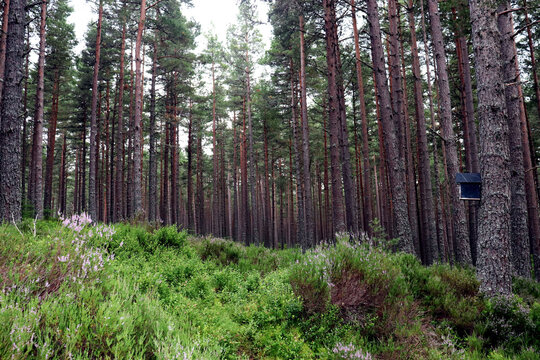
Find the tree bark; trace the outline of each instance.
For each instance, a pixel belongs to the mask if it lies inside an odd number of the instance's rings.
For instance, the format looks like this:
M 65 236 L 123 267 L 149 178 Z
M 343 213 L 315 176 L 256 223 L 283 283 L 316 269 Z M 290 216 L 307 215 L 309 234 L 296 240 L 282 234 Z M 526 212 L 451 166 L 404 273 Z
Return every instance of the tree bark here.
M 20 129 L 22 124 L 21 109 L 23 66 L 25 48 L 24 44 L 25 34 L 24 28 L 26 21 L 25 12 L 26 0 L 11 0 L 8 21 L 8 27 L 6 45 L 4 83 L 2 98 L 0 132 L 0 178 L 0 222 L 21 221 L 21 173 L 20 169 L 21 163 Z
M 504 84 L 500 81 L 503 77 L 503 63 L 501 55 L 501 38 L 497 28 L 498 10 L 496 4 L 488 0 L 470 0 L 473 45 L 475 50 L 476 74 L 478 89 L 478 107 L 480 130 L 480 159 L 482 179 L 482 197 L 479 216 L 477 273 L 481 284 L 480 289 L 489 296 L 504 295 L 511 296 L 510 229 L 510 182 L 508 128 Z
M 2 32 L 0 36 L 0 79 L 3 81 L 0 81 L 0 102 L 2 98 L 5 76 L 6 49 L 7 41 L 7 35 L 9 19 L 8 20 L 10 9 L 10 0 L 4 0 L 4 4 L 2 24 Z M 1 118 L 0 121 L 1 124 Z

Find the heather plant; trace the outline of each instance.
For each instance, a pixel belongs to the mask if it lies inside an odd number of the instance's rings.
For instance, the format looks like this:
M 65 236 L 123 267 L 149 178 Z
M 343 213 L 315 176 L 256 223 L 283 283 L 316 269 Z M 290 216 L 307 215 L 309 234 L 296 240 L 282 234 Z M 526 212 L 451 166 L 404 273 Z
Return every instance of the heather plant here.
M 406 359 L 414 358 L 449 359 L 517 358 L 534 360 L 539 345 L 534 341 L 540 320 L 540 307 L 534 298 L 535 287 L 524 282 L 519 291 L 529 297 L 519 303 L 528 311 L 520 312 L 514 307 L 487 306 L 477 292 L 477 283 L 472 270 L 442 265 L 424 267 L 411 255 L 388 253 L 371 240 L 351 241 L 347 234 L 334 244 L 325 244 L 304 253 L 299 249 L 272 250 L 254 246 L 246 247 L 224 239 L 191 237 L 173 227 L 159 229 L 125 224 L 106 225 L 93 223 L 85 213 L 56 221 L 26 220 L 17 227 L 0 225 L 0 358 L 35 359 L 71 358 L 188 359 Z M 507 327 L 524 340 L 519 343 L 495 342 L 491 338 L 502 335 Z M 473 320 L 478 324 L 473 331 L 468 324 Z M 520 321 L 528 326 L 521 332 Z M 497 327 L 502 320 L 506 327 Z

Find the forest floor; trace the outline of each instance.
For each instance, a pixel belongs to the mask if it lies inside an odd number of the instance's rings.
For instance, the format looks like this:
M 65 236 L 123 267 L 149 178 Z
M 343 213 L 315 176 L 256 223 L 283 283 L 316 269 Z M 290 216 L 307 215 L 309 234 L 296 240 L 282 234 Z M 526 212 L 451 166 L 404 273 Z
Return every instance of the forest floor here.
M 445 265 L 423 266 L 411 255 L 389 253 L 382 248 L 340 240 L 335 245 L 319 247 L 304 253 L 297 249 L 271 250 L 255 246 L 245 247 L 230 241 L 208 237 L 194 237 L 170 227 L 157 229 L 126 224 L 89 226 L 87 217 L 75 216 L 66 220 L 34 221 L 26 219 L 20 225 L 0 225 L 0 359 L 373 359 L 540 359 L 540 284 L 522 279 L 514 280 L 515 296 L 511 299 L 486 300 L 478 292 L 478 284 L 473 270 Z

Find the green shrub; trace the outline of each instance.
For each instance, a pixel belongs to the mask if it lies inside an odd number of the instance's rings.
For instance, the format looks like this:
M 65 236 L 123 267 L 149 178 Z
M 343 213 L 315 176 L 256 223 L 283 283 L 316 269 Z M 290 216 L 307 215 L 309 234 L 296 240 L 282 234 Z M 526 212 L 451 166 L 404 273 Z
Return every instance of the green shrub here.
M 503 345 L 508 348 L 515 350 L 532 345 L 540 349 L 540 328 L 537 327 L 533 320 L 537 315 L 536 308 L 532 313 L 526 304 L 523 303 L 514 297 L 507 298 L 503 297 L 498 297 L 487 301 L 482 321 L 478 328 L 480 332 L 486 340 L 487 345 L 491 347 L 495 347 Z
M 169 226 L 167 227 L 163 227 L 159 229 L 153 234 L 153 238 L 155 239 L 155 243 L 159 244 L 163 246 L 167 246 L 181 248 L 185 245 L 187 237 L 187 232 L 185 231 L 178 233 L 176 226 Z

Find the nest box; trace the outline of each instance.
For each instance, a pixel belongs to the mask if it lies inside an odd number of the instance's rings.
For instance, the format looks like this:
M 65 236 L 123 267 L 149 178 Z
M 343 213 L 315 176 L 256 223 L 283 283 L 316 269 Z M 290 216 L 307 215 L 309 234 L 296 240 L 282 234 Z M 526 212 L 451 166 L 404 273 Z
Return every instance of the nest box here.
M 456 173 L 456 182 L 460 187 L 460 200 L 481 200 L 481 175 L 478 173 Z

